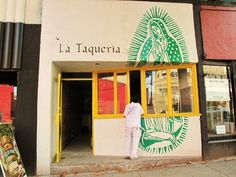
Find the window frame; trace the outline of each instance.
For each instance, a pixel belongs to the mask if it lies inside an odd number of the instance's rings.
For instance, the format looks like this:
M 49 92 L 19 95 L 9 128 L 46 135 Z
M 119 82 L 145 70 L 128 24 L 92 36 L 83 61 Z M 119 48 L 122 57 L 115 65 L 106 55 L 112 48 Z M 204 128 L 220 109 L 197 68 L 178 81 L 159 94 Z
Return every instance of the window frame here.
M 207 66 L 215 66 L 226 67 L 229 84 L 230 103 L 230 110 L 234 120 L 234 124 L 236 125 L 236 121 L 235 117 L 236 113 L 236 109 L 234 109 L 235 102 L 234 100 L 235 96 L 234 89 L 235 89 L 234 82 L 234 78 L 232 77 L 234 74 L 234 69 L 233 64 L 236 64 L 232 62 L 232 64 L 223 62 L 215 61 L 208 61 L 204 63 L 202 67 Z M 230 139 L 235 139 L 236 135 L 236 133 L 232 134 L 220 134 L 210 135 L 208 131 L 208 120 L 209 122 L 207 115 L 207 104 L 206 95 L 205 80 L 205 76 L 204 69 L 203 70 L 204 87 L 204 91 L 205 97 L 204 104 L 206 104 L 205 110 L 206 124 L 206 128 L 207 126 L 206 132 L 208 139 L 209 142 L 229 140 Z
M 130 91 L 129 70 L 103 70 L 105 71 L 94 72 L 93 76 L 94 78 L 94 83 L 95 87 L 94 88 L 94 92 L 93 90 L 95 100 L 94 107 L 95 108 L 94 111 L 95 118 L 124 118 L 123 113 L 118 113 L 118 97 L 117 81 L 117 77 L 119 73 L 126 73 L 126 81 L 127 89 L 126 91 L 127 93 L 125 97 L 126 99 L 126 104 L 130 102 Z M 114 92 L 114 108 L 113 106 L 114 113 L 112 114 L 99 114 L 98 111 L 98 74 L 102 74 L 100 73 L 111 73 L 113 74 L 113 78 L 114 84 L 113 82 Z
M 120 113 L 117 113 L 117 73 L 126 73 L 127 77 L 127 97 L 126 99 L 128 104 L 130 101 L 130 71 L 134 70 L 138 70 L 140 71 L 141 87 L 141 104 L 145 112 L 143 116 L 145 118 L 151 118 L 149 117 L 156 118 L 166 117 L 181 116 L 200 116 L 199 109 L 199 108 L 198 85 L 196 64 L 181 64 L 179 65 L 166 65 L 150 66 L 146 66 L 138 68 L 115 69 L 111 70 L 104 70 L 93 72 L 93 81 L 94 85 L 93 90 L 93 109 L 93 114 L 95 119 L 98 118 L 105 119 L 124 118 L 124 115 Z M 183 69 L 185 68 L 190 68 L 192 71 L 192 81 L 193 103 L 193 111 L 191 112 L 181 113 L 177 113 L 172 111 L 172 102 L 171 87 L 171 83 L 170 70 L 173 69 Z M 146 87 L 146 77 L 145 72 L 152 70 L 167 70 L 167 80 L 168 100 L 168 113 L 152 114 L 148 114 L 147 112 Z M 100 74 L 101 73 L 113 73 L 114 81 L 114 114 L 98 114 L 98 74 Z
M 182 64 L 180 65 L 173 66 L 173 65 L 164 66 L 152 67 L 146 68 L 141 70 L 141 98 L 142 106 L 144 110 L 144 117 L 164 117 L 183 116 L 198 116 L 200 115 L 199 110 L 198 88 L 197 77 L 196 64 Z M 192 79 L 193 105 L 193 111 L 191 112 L 184 112 L 178 113 L 173 111 L 172 108 L 172 98 L 171 77 L 170 70 L 173 69 L 184 69 L 186 68 L 190 68 L 192 71 Z M 146 89 L 146 71 L 159 71 L 161 70 L 166 70 L 167 84 L 167 95 L 168 99 L 167 100 L 168 108 L 168 112 L 166 113 L 148 114 L 147 111 Z

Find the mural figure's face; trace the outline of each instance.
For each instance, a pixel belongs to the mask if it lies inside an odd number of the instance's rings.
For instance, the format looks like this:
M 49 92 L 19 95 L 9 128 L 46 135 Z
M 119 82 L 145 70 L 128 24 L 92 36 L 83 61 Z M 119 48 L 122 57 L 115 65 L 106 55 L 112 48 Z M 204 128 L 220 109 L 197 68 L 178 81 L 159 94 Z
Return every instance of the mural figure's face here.
M 151 36 L 155 39 L 157 39 L 161 37 L 162 37 L 162 32 L 158 24 L 154 21 L 153 21 L 151 22 L 150 23 L 150 32 Z

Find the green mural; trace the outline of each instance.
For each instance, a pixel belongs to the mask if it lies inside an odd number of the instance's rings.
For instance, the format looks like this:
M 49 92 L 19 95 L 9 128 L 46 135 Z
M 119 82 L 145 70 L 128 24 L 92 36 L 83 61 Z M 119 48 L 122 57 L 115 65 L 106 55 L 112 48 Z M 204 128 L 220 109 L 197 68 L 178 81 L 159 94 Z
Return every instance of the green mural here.
M 174 21 L 165 11 L 159 8 L 155 7 L 147 11 L 144 16 L 137 28 L 137 29 L 131 42 L 131 45 L 129 49 L 128 60 L 130 65 L 134 65 L 137 63 L 138 67 L 144 65 L 148 63 L 158 64 L 169 63 L 180 63 L 189 62 L 186 44 L 181 31 L 177 24 Z
M 187 117 L 175 116 L 175 117 L 153 118 L 142 118 L 141 122 L 141 126 L 142 132 L 139 145 L 140 148 L 145 151 L 152 154 L 162 154 L 167 153 L 172 151 L 182 144 L 186 137 L 186 135 L 188 128 L 188 119 Z

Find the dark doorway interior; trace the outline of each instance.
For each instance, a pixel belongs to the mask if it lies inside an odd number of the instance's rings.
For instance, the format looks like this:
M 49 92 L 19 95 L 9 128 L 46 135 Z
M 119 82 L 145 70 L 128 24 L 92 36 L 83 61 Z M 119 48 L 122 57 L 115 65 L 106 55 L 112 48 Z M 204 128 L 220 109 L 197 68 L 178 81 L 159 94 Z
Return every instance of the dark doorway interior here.
M 5 84 L 12 85 L 16 86 L 17 84 L 17 74 L 16 70 L 15 72 L 9 72 L 5 71 L 5 72 L 0 71 L 0 84 Z
M 131 100 L 134 98 L 139 101 L 140 104 L 141 102 L 141 84 L 140 71 L 138 70 L 136 71 L 130 71 L 130 96 Z
M 91 152 L 91 147 L 92 125 L 92 81 L 63 81 L 62 104 L 62 146 L 63 152 L 65 151 L 70 153 L 87 151 Z

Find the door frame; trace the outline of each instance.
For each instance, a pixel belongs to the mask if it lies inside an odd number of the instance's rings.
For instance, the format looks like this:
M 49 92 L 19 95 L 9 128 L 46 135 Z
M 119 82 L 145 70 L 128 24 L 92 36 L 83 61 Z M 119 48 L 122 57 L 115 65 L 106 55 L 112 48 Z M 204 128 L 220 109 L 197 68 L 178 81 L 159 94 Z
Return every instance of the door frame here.
M 62 112 L 62 105 L 63 99 L 62 101 L 63 86 L 63 82 L 68 81 L 92 81 L 92 88 L 91 92 L 92 96 L 92 112 L 91 110 L 92 118 L 92 142 L 91 140 L 92 146 L 92 152 L 94 155 L 94 149 L 93 145 L 94 145 L 93 141 L 94 137 L 93 124 L 93 120 L 94 96 L 94 75 L 92 71 L 92 78 L 62 78 L 62 77 L 61 73 L 58 74 L 57 79 L 58 83 L 57 88 L 57 102 L 56 121 L 56 163 L 59 163 L 61 159 L 62 151 L 62 119 L 63 121 Z

